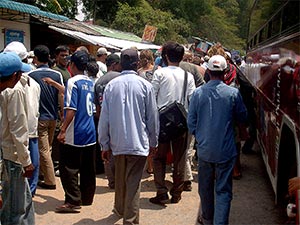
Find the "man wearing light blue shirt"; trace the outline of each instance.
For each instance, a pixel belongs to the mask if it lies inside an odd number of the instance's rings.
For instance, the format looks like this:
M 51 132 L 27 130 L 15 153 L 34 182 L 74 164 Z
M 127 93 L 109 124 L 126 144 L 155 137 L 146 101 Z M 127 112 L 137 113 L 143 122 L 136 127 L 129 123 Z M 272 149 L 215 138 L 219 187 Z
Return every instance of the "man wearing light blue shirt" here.
M 202 209 L 199 218 L 199 222 L 206 224 L 229 224 L 229 215 L 232 196 L 232 172 L 236 159 L 237 153 L 234 135 L 234 122 L 244 123 L 247 117 L 247 112 L 241 96 L 238 89 L 226 85 L 223 81 L 224 71 L 227 66 L 225 58 L 219 54 L 211 57 L 208 63 L 208 68 L 210 75 L 210 81 L 196 89 L 191 98 L 188 115 L 188 126 L 189 130 L 195 137 L 197 141 L 198 169 L 198 190 L 201 200 Z
M 98 129 L 99 129 L 99 142 L 102 146 L 102 157 L 104 161 L 109 159 L 109 156 L 112 152 L 115 162 L 115 194 L 114 213 L 123 218 L 123 224 L 139 224 L 139 210 L 140 184 L 146 159 L 150 152 L 154 152 L 158 143 L 159 126 L 157 106 L 153 88 L 149 82 L 137 75 L 138 52 L 133 49 L 126 49 L 121 54 L 121 61 L 122 71 L 121 75 L 108 83 L 105 89 Z

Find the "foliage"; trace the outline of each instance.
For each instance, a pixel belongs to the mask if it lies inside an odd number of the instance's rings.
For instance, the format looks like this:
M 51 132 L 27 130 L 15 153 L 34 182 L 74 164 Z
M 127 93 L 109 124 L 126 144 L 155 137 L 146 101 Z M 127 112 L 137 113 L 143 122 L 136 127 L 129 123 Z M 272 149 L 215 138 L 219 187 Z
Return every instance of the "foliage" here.
M 103 24 L 101 25 L 105 24 L 109 25 L 114 21 L 115 17 L 118 7 L 118 3 L 126 3 L 130 6 L 134 6 L 139 4 L 141 0 L 82 0 L 84 7 L 84 12 L 88 15 L 89 18 L 93 18 L 95 22 L 96 19 L 98 25 Z
M 132 7 L 127 4 L 123 4 L 119 3 L 119 7 L 117 12 L 116 17 L 112 25 L 113 28 L 129 32 L 132 32 L 139 36 L 142 36 L 144 29 L 145 25 L 149 25 L 154 26 L 158 28 L 158 32 L 155 41 L 155 43 L 161 44 L 169 40 L 177 41 L 183 43 L 187 41 L 183 38 L 188 36 L 190 32 L 190 28 L 188 23 L 183 19 L 176 19 L 171 13 L 159 10 L 155 10 L 147 3 L 143 1 L 143 4 L 136 7 Z
M 75 0 L 16 0 L 14 1 L 24 3 L 36 6 L 42 10 L 66 16 L 70 18 L 75 18 L 75 16 L 77 12 L 77 1 Z

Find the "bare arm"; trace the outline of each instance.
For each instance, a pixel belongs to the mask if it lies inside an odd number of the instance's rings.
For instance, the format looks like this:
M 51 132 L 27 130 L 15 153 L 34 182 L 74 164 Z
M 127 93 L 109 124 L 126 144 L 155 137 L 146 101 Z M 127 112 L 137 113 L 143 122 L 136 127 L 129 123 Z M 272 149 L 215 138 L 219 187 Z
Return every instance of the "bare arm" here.
M 66 130 L 73 119 L 75 115 L 76 111 L 69 109 L 66 110 L 66 115 L 62 125 L 61 130 L 58 136 L 57 137 L 58 141 L 59 141 L 64 144 L 65 142 L 65 138 Z
M 48 77 L 44 77 L 46 78 L 43 78 L 43 81 L 48 84 L 56 88 L 60 93 L 64 94 L 65 88 L 65 87 L 52 79 Z

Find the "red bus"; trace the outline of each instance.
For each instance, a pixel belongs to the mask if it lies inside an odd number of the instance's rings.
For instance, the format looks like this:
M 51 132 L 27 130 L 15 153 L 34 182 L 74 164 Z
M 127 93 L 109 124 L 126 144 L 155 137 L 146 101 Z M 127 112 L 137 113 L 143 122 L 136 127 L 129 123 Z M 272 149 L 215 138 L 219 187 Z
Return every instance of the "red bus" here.
M 300 0 L 255 0 L 254 4 L 252 8 L 249 23 L 246 62 L 245 67 L 242 67 L 244 76 L 250 82 L 256 93 L 254 97 L 257 139 L 275 195 L 275 201 L 278 205 L 287 206 L 288 184 L 289 179 L 296 176 L 300 177 L 300 152 L 299 148 L 300 136 L 299 126 L 300 118 L 300 20 Z M 292 219 L 299 225 L 300 217 L 300 210 L 299 203 L 300 195 L 292 197 L 292 201 L 297 205 L 292 212 L 297 215 Z

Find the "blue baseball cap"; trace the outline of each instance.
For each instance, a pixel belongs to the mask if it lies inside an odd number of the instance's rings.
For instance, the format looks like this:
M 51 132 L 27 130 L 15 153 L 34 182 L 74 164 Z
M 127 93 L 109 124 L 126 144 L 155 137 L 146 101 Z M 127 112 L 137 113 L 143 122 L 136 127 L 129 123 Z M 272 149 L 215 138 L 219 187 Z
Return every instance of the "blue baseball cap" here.
M 24 72 L 28 72 L 31 70 L 31 66 L 28 64 L 22 62 L 20 58 L 16 53 L 12 52 L 4 52 L 0 53 L 0 78 L 5 77 L 11 76 L 14 73 L 20 71 Z

